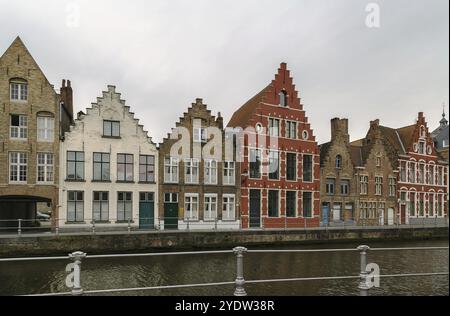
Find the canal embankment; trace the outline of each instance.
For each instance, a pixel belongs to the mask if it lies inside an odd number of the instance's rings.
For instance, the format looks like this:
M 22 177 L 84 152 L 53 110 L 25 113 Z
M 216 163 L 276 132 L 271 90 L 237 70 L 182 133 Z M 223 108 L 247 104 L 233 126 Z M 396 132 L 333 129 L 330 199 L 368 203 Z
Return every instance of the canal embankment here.
M 411 227 L 407 228 L 344 228 L 322 229 L 292 230 L 225 231 L 213 231 L 209 232 L 199 231 L 167 231 L 155 232 L 105 233 L 69 235 L 62 234 L 56 235 L 52 234 L 44 235 L 1 236 L 0 241 L 0 257 L 56 255 L 64 255 L 79 250 L 91 254 L 164 251 L 176 251 L 190 249 L 206 249 L 210 248 L 225 249 L 241 246 L 251 247 L 256 246 L 298 245 L 317 244 L 326 244 L 350 242 L 367 243 L 378 241 L 396 241 L 417 240 L 448 239 L 448 227 Z

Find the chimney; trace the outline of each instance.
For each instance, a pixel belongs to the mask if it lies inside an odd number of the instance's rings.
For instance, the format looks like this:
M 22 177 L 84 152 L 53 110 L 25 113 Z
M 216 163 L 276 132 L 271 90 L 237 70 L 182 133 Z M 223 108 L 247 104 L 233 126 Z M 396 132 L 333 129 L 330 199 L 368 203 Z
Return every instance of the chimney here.
M 64 107 L 67 112 L 68 116 L 69 116 L 71 121 L 73 121 L 73 91 L 71 85 L 71 81 L 67 79 L 67 83 L 66 85 L 66 80 L 62 80 L 62 88 L 61 86 L 60 91 L 61 102 L 62 102 Z
M 217 121 L 218 124 L 220 129 L 223 129 L 223 118 L 220 111 L 219 113 L 218 111 L 218 116 L 216 121 Z
M 348 119 L 344 119 L 334 118 L 331 121 L 331 140 L 334 141 L 339 135 L 343 136 L 346 143 L 350 143 L 349 142 L 348 123 Z

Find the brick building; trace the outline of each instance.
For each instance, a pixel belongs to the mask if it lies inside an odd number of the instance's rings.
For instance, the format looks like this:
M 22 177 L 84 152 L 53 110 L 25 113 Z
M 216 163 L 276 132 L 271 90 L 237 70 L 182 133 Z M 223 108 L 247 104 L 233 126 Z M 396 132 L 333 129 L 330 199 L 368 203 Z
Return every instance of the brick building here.
M 327 225 L 330 223 L 339 223 L 344 221 L 350 224 L 355 220 L 355 208 L 357 204 L 358 195 L 357 193 L 358 185 L 355 174 L 355 166 L 352 157 L 352 150 L 354 149 L 350 144 L 348 130 L 348 119 L 343 119 L 335 118 L 331 120 L 331 141 L 320 146 L 321 176 L 321 212 L 323 225 Z
M 242 149 L 238 150 L 242 154 L 241 171 L 241 212 L 243 228 L 257 228 L 312 227 L 319 226 L 320 220 L 320 160 L 319 149 L 309 122 L 304 111 L 286 64 L 282 63 L 273 81 L 260 92 L 237 110 L 233 115 L 227 127 L 246 130 L 242 142 Z
M 221 229 L 239 229 L 240 225 L 239 210 L 239 198 L 240 170 L 236 160 L 235 152 L 231 148 L 231 157 L 226 158 L 225 141 L 225 135 L 223 127 L 223 119 L 219 113 L 218 117 L 213 116 L 201 99 L 197 99 L 177 123 L 175 128 L 159 146 L 159 212 L 161 220 L 161 229 L 196 229 L 211 230 L 216 228 Z M 184 140 L 184 146 L 177 148 L 178 144 Z M 209 147 L 212 142 L 216 142 L 217 147 Z
M 0 58 L 0 166 L 0 220 L 18 219 L 31 220 L 35 219 L 37 210 L 47 210 L 52 212 L 53 217 L 57 218 L 59 166 L 59 137 L 68 127 L 72 119 L 73 106 L 72 101 L 72 89 L 69 81 L 64 81 L 59 94 L 57 94 L 20 38 L 18 36 Z M 0 225 L 18 225 L 0 221 Z

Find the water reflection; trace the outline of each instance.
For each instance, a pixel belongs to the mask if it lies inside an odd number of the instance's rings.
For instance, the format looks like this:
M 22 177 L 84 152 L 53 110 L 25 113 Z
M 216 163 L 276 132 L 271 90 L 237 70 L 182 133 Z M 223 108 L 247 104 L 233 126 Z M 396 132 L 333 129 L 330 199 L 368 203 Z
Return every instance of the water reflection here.
M 82 270 L 82 287 L 91 290 L 153 286 L 231 281 L 235 279 L 235 257 L 232 253 L 210 255 L 104 259 L 91 259 L 83 261 Z M 245 278 L 249 280 L 301 277 L 340 276 L 357 275 L 359 272 L 359 254 L 355 252 L 337 252 L 333 253 L 282 253 L 246 254 L 244 262 Z M 66 292 L 65 281 L 66 274 L 64 270 L 68 260 L 63 261 L 0 263 L 0 295 L 13 295 L 54 292 Z M 448 272 L 448 251 L 431 251 L 369 252 L 369 261 L 379 264 L 382 274 L 433 272 Z M 333 280 L 331 281 L 313 281 L 261 284 L 249 284 L 245 287 L 250 295 L 297 295 L 301 296 L 320 295 L 358 295 L 357 280 Z M 432 277 L 388 278 L 381 280 L 381 288 L 371 290 L 370 295 L 449 295 L 448 276 L 434 276 Z M 202 288 L 159 290 L 121 293 L 123 295 L 208 295 L 227 296 L 233 294 L 233 285 Z M 371 247 L 391 247 L 448 246 L 448 241 L 372 243 Z M 309 246 L 285 247 L 286 249 L 331 248 L 325 245 L 319 246 Z M 332 245 L 335 248 L 356 248 L 356 245 Z

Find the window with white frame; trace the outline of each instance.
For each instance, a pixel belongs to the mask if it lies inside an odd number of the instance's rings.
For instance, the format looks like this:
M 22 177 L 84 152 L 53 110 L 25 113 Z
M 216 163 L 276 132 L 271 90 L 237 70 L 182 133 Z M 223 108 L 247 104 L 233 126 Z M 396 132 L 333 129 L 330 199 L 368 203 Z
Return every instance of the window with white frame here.
M 425 182 L 425 165 L 423 164 L 419 164 L 418 177 L 418 183 L 424 184 Z
M 277 190 L 268 190 L 268 216 L 271 217 L 279 217 L 280 199 L 280 192 Z
M 53 154 L 49 153 L 38 153 L 37 156 L 37 181 L 40 183 L 52 183 L 54 180 L 54 163 Z
M 273 118 L 269 118 L 269 135 L 272 136 L 280 136 L 280 120 L 278 119 Z
M 197 194 L 186 193 L 185 196 L 185 201 L 184 205 L 185 213 L 185 219 L 188 220 L 198 220 L 199 195 Z
M 396 179 L 394 177 L 390 177 L 389 180 L 389 196 L 391 197 L 395 197 L 396 195 Z
M 419 141 L 419 145 L 418 148 L 419 154 L 423 154 L 421 155 L 425 154 L 425 142 L 423 141 Z
M 27 181 L 27 153 L 19 152 L 10 152 L 9 157 L 10 180 L 10 182 L 17 182 L 26 183 Z
M 120 137 L 120 122 L 118 121 L 103 120 L 103 136 L 106 137 Z
M 365 195 L 369 194 L 368 193 L 368 176 L 362 175 L 364 176 L 360 176 L 360 194 Z
M 205 160 L 204 163 L 204 180 L 205 184 L 214 185 L 218 184 L 217 183 L 218 164 L 216 160 Z
M 291 121 L 286 121 L 286 138 L 293 139 L 297 139 L 297 122 Z
M 409 195 L 409 204 L 408 208 L 409 210 L 409 214 L 410 216 L 415 217 L 416 215 L 416 193 L 414 192 L 410 192 Z
M 443 202 L 444 196 L 443 194 L 439 194 L 438 196 L 437 194 L 437 216 L 442 217 L 443 215 Z
M 326 194 L 332 196 L 330 195 L 334 195 L 335 191 L 335 179 L 331 178 L 327 178 L 326 181 Z
M 437 169 L 436 178 L 437 176 L 436 183 L 438 185 L 443 185 L 444 181 L 443 183 L 443 167 L 438 166 Z
M 100 221 L 105 222 L 109 220 L 109 192 L 93 192 L 93 220 L 96 221 Z
M 223 195 L 222 212 L 222 219 L 225 220 L 235 220 L 235 195 L 233 194 L 225 194 Z
M 217 194 L 205 194 L 204 199 L 204 219 L 207 220 L 215 220 L 217 217 L 217 206 L 218 208 Z
M 187 159 L 184 161 L 185 163 L 184 167 L 185 171 L 185 183 L 190 184 L 198 184 L 199 182 L 199 161 L 196 159 Z
M 13 139 L 20 139 L 25 140 L 27 139 L 28 129 L 28 123 L 27 116 L 25 115 L 11 115 L 10 118 L 10 138 Z
M 376 176 L 375 179 L 375 194 L 378 195 L 382 195 L 383 181 L 383 177 Z
M 38 116 L 37 119 L 37 140 L 41 142 L 53 142 L 54 140 L 54 118 L 49 116 Z
M 341 195 L 349 195 L 350 189 L 350 180 L 341 180 Z
M 368 203 L 366 202 L 361 202 L 360 205 L 360 219 L 364 219 L 368 218 Z
M 223 174 L 224 172 L 223 179 L 223 184 L 226 185 L 234 185 L 235 183 L 235 162 L 229 161 L 225 161 L 223 164 Z
M 416 181 L 416 163 L 414 162 L 409 162 L 409 171 L 410 169 L 409 176 L 409 182 L 411 183 L 415 183 Z
M 297 211 L 297 192 L 295 191 L 286 191 L 286 217 L 291 218 L 292 218 L 296 217 Z
M 121 222 L 132 220 L 132 192 L 117 192 L 117 221 L 123 221 Z
M 313 157 L 312 155 L 304 154 L 303 157 L 303 181 L 306 182 L 313 182 Z
M 84 152 L 67 151 L 67 161 L 66 165 L 67 171 L 67 179 L 70 180 L 80 181 L 84 180 L 85 177 L 84 170 L 85 159 Z
M 82 191 L 68 191 L 68 195 L 67 214 L 67 222 L 71 223 L 76 222 L 83 222 L 84 220 L 84 192 Z
M 249 177 L 253 179 L 257 179 L 261 178 L 261 169 L 262 163 L 261 165 L 262 154 L 260 149 L 250 149 L 250 172 Z
M 286 107 L 288 106 L 288 103 L 287 92 L 283 90 L 279 93 L 280 103 L 281 106 Z
M 280 161 L 279 157 L 279 153 L 280 152 L 271 150 L 269 153 L 269 178 L 271 180 L 278 180 L 279 178 L 280 173 L 279 172 L 279 161 Z
M 313 216 L 313 193 L 311 192 L 303 192 L 302 197 L 303 217 L 306 218 L 312 218 Z
M 170 157 L 166 157 L 164 160 L 164 179 L 165 183 L 178 183 L 179 171 L 179 160 L 176 158 Z
M 23 82 L 11 82 L 10 85 L 10 100 L 15 101 L 27 101 L 28 99 L 28 87 L 27 83 Z
M 207 141 L 206 129 L 204 128 L 194 128 L 193 131 L 193 141 L 197 143 L 206 143 Z
M 342 157 L 341 155 L 337 155 L 335 159 L 335 168 L 337 169 L 341 169 L 342 167 Z
M 430 193 L 428 194 L 429 198 L 428 209 L 429 217 L 434 217 L 435 215 L 435 206 L 434 208 L 435 202 L 435 195 L 434 193 Z
M 403 161 L 401 161 L 400 164 L 400 181 L 402 182 L 406 182 L 407 178 L 406 180 L 407 176 L 406 178 L 407 172 L 406 174 L 407 170 L 407 162 Z

